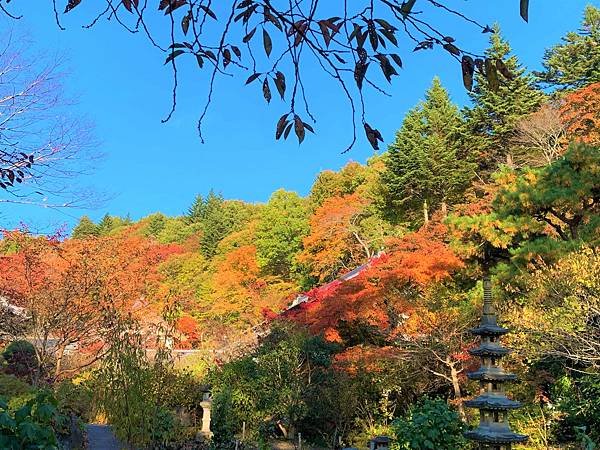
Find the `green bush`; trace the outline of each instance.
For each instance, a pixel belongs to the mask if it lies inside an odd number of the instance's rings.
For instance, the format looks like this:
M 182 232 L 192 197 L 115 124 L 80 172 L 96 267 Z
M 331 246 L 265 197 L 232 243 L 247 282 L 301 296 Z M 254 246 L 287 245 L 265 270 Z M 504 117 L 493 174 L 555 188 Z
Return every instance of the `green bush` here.
M 50 450 L 59 448 L 57 435 L 59 430 L 66 428 L 68 418 L 58 412 L 56 399 L 47 391 L 40 391 L 24 405 L 17 409 L 9 407 L 5 400 L 0 399 L 0 448 L 8 450 L 27 450 L 39 449 Z
M 88 383 L 84 382 L 76 384 L 71 380 L 64 380 L 55 386 L 55 395 L 57 399 L 60 410 L 64 413 L 72 413 L 86 422 L 90 422 L 94 418 L 93 397 L 93 392 Z
M 5 371 L 10 374 L 23 378 L 30 379 L 33 374 L 38 368 L 38 363 L 34 346 L 30 342 L 23 340 L 18 340 L 10 343 L 3 352 L 2 355 L 6 363 Z
M 13 375 L 8 374 L 0 373 L 0 397 L 10 400 L 11 398 L 31 393 L 33 389 L 29 384 L 21 380 Z
M 425 398 L 410 409 L 407 415 L 394 421 L 393 426 L 397 442 L 394 448 L 405 450 L 435 450 L 439 449 L 452 450 L 460 450 L 469 448 L 463 434 L 465 428 L 456 411 L 449 407 L 443 399 L 431 399 Z

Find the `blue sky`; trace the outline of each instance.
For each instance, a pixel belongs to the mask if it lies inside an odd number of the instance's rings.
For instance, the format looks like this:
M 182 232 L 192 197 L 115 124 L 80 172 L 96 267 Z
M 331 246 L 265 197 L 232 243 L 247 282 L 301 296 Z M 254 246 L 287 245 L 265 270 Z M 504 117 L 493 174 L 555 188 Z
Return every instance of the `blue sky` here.
M 59 51 L 67 56 L 70 72 L 67 91 L 78 99 L 75 113 L 87 116 L 95 125 L 95 133 L 104 157 L 89 175 L 76 181 L 107 196 L 107 200 L 96 209 L 58 211 L 36 207 L 7 207 L 1 219 L 3 226 L 13 226 L 19 222 L 29 223 L 34 230 L 47 231 L 64 223 L 71 227 L 79 215 L 86 214 L 96 220 L 106 213 L 130 216 L 135 219 L 156 211 L 171 215 L 182 214 L 198 193 L 205 194 L 212 188 L 226 197 L 251 201 L 266 201 L 273 190 L 284 188 L 306 195 L 317 172 L 326 169 L 338 169 L 351 160 L 363 162 L 374 152 L 362 137 L 349 153 L 341 154 L 351 136 L 351 123 L 346 103 L 333 83 L 316 74 L 316 67 L 305 66 L 312 108 L 317 116 L 316 135 L 310 135 L 300 147 L 294 138 L 283 143 L 274 141 L 274 125 L 286 106 L 276 98 L 267 106 L 257 86 L 244 87 L 245 77 L 218 80 L 216 95 L 204 125 L 205 144 L 201 144 L 195 127 L 205 98 L 206 77 L 191 67 L 181 67 L 181 86 L 177 110 L 169 124 L 160 124 L 170 107 L 171 73 L 163 64 L 164 58 L 140 35 L 129 35 L 113 23 L 100 22 L 93 31 L 83 30 L 80 26 L 90 16 L 84 0 L 80 10 L 63 19 L 68 31 L 60 31 L 55 24 L 50 1 L 35 8 L 24 7 L 25 17 L 18 22 L 0 19 L 0 27 L 27 34 L 41 51 Z M 544 49 L 556 43 L 567 31 L 577 29 L 587 1 L 531 1 L 529 25 L 519 18 L 517 1 L 500 0 L 483 2 L 461 0 L 449 3 L 458 8 L 469 7 L 469 15 L 484 23 L 498 22 L 521 62 L 529 69 L 539 69 Z M 368 94 L 367 120 L 381 130 L 385 140 L 383 150 L 391 140 L 406 111 L 419 101 L 434 76 L 438 75 L 458 104 L 467 103 L 458 65 L 442 51 L 412 53 L 403 51 L 404 68 L 388 90 L 392 97 Z M 449 27 L 456 38 L 469 37 L 469 48 L 480 50 L 486 47 L 485 37 L 462 22 L 442 22 L 440 27 Z

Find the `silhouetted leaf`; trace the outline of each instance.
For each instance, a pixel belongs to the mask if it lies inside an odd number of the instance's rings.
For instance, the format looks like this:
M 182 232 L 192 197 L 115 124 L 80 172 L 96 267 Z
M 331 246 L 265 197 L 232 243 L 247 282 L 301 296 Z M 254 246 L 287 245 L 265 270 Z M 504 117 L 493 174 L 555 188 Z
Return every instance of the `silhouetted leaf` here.
M 384 19 L 374 19 L 374 21 L 378 23 L 383 29 L 390 31 L 396 31 L 397 29 Z
M 487 58 L 485 61 L 485 74 L 490 90 L 494 92 L 497 92 L 499 88 L 499 82 L 497 74 L 497 70 L 493 60 Z
M 443 48 L 453 55 L 459 56 L 461 53 L 461 51 L 455 45 L 450 43 L 447 43 L 443 45 Z
M 243 41 L 244 43 L 248 43 L 252 38 L 254 35 L 256 31 L 256 28 L 253 28 L 245 37 L 244 35 Z
M 272 49 L 272 41 L 270 36 L 268 32 L 263 28 L 263 44 L 265 52 L 268 58 L 268 56 L 270 56 Z
M 329 47 L 332 37 L 331 38 L 330 30 L 325 20 L 322 20 L 318 22 L 326 47 Z
M 304 124 L 298 115 L 294 115 L 294 130 L 300 144 L 303 142 L 305 135 L 305 129 Z
M 392 43 L 397 46 L 398 44 L 397 40 L 393 32 L 393 31 L 386 29 L 380 29 L 381 33 Z
M 524 21 L 528 22 L 528 20 L 529 0 L 520 0 L 520 14 Z
M 231 48 L 233 52 L 239 60 L 240 58 L 241 60 L 241 53 L 240 49 L 236 46 L 232 46 Z
M 171 53 L 170 53 L 166 59 L 164 64 L 166 64 L 170 62 L 176 58 L 178 56 L 186 52 L 183 50 L 176 50 Z
M 270 103 L 272 97 L 271 92 L 269 85 L 268 78 L 265 78 L 263 84 L 262 88 L 263 92 L 263 95 L 268 104 L 269 103 Z
M 416 0 L 405 0 L 400 7 L 400 11 L 402 15 L 406 18 L 411 12 L 413 7 L 416 2 Z
M 482 33 L 492 33 L 493 31 L 493 29 L 488 25 L 487 25 L 483 28 Z
M 171 0 L 165 10 L 165 15 L 170 14 L 177 9 L 186 4 L 187 4 L 187 0 Z
M 67 13 L 73 9 L 81 3 L 81 0 L 69 0 L 65 8 L 64 14 L 65 13 Z
M 201 55 L 200 54 L 196 54 L 196 56 L 197 62 L 199 67 L 202 68 L 204 64 L 204 61 Z
M 287 139 L 293 126 L 293 122 L 289 122 L 289 123 L 286 128 L 284 132 L 284 139 Z
M 374 150 L 378 150 L 379 148 L 379 141 L 383 142 L 383 139 L 381 134 L 377 129 L 373 129 L 369 124 L 365 122 L 364 125 L 365 132 L 368 140 Z
M 282 100 L 284 99 L 284 96 L 286 88 L 286 84 L 285 77 L 283 73 L 279 71 L 277 71 L 275 79 L 275 84 L 278 91 L 280 95 Z
M 223 65 L 225 69 L 229 64 L 231 61 L 231 53 L 229 49 L 224 49 L 223 54 Z
M 304 128 L 314 134 L 314 130 L 312 126 L 305 122 L 303 122 Z
M 402 61 L 399 55 L 397 54 L 392 54 L 390 55 L 394 61 L 398 66 L 400 68 L 402 68 Z
M 463 55 L 461 63 L 463 82 L 466 89 L 470 91 L 472 90 L 473 82 L 473 77 L 475 66 L 475 64 L 472 57 L 468 55 Z
M 501 59 L 497 59 L 496 62 L 496 67 L 499 72 L 507 79 L 509 80 L 513 80 L 514 76 Z
M 377 50 L 377 49 L 379 42 L 378 38 L 373 21 L 369 20 L 367 26 L 368 34 L 371 46 L 373 50 Z
M 347 62 L 342 58 L 336 53 L 333 53 L 334 57 L 342 64 L 344 64 Z
M 276 128 L 276 140 L 280 139 L 284 131 L 285 127 L 288 122 L 287 118 L 289 114 L 283 114 L 278 121 Z
M 122 0 L 122 3 L 126 10 L 129 10 L 127 11 L 132 12 L 132 4 L 131 0 Z
M 359 89 L 360 90 L 362 89 L 363 83 L 369 64 L 367 62 L 366 64 L 359 61 L 358 61 L 355 66 L 354 74 L 354 78 Z
M 388 82 L 391 82 L 391 77 L 398 74 L 396 70 L 391 64 L 389 60 L 386 56 L 381 54 L 378 54 L 374 56 L 379 60 L 381 69 L 384 75 Z
M 453 37 L 449 36 L 445 36 L 442 40 L 448 43 L 452 43 L 456 41 L 455 40 Z
M 246 85 L 251 83 L 258 78 L 261 74 L 262 73 L 253 73 L 246 81 Z
M 186 36 L 189 29 L 190 22 L 192 18 L 192 11 L 190 10 L 182 19 L 181 23 L 182 31 Z
M 204 5 L 199 5 L 199 9 L 200 8 L 209 16 L 215 20 L 217 20 L 217 17 L 215 13 L 208 7 Z

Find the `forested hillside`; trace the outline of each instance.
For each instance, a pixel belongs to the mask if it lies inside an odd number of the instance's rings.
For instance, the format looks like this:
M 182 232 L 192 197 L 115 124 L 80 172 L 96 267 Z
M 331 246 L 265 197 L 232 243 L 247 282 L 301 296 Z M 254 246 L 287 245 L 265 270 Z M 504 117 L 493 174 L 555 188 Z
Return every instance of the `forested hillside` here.
M 505 343 L 514 350 L 506 363 L 521 379 L 513 388 L 514 396 L 527 405 L 516 414 L 515 428 L 532 436 L 527 448 L 565 448 L 587 440 L 600 442 L 600 269 L 598 250 L 600 241 L 600 11 L 590 6 L 586 11 L 582 30 L 546 52 L 543 73 L 533 74 L 522 66 L 496 27 L 486 55 L 507 61 L 496 91 L 482 81 L 472 90 L 468 106 L 455 105 L 440 79 L 434 78 L 420 102 L 407 112 L 386 152 L 372 156 L 367 163 L 350 162 L 338 171 L 320 172 L 306 197 L 282 189 L 274 192 L 265 204 L 225 199 L 215 190 L 190 200 L 189 210 L 175 218 L 156 213 L 136 221 L 107 214 L 98 224 L 83 216 L 70 236 L 34 237 L 25 230 L 7 231 L 1 244 L 0 293 L 16 305 L 33 312 L 35 337 L 54 336 L 61 344 L 40 355 L 40 365 L 47 366 L 58 380 L 70 376 L 60 363 L 66 346 L 75 345 L 100 359 L 107 341 L 97 311 L 120 310 L 150 328 L 152 323 L 175 323 L 175 348 L 204 350 L 201 372 L 214 388 L 216 442 L 229 442 L 244 429 L 246 438 L 257 442 L 275 436 L 292 437 L 298 430 L 307 441 L 321 445 L 354 444 L 380 432 L 395 435 L 402 448 L 434 448 L 412 444 L 403 434 L 420 414 L 440 414 L 454 425 L 443 436 L 457 438 L 451 445 L 438 440 L 435 448 L 466 448 L 460 432 L 472 418 L 462 405 L 478 388 L 464 376 L 479 363 L 467 353 L 476 341 L 468 332 L 480 316 L 482 263 L 493 261 L 494 300 L 503 323 L 512 330 Z M 231 360 L 215 352 L 243 339 L 258 329 L 271 331 L 257 346 Z M 451 408 L 428 399 L 424 396 L 448 398 Z M 346 281 L 339 278 L 363 264 L 363 269 Z M 300 294 L 304 300 L 290 309 L 286 309 Z

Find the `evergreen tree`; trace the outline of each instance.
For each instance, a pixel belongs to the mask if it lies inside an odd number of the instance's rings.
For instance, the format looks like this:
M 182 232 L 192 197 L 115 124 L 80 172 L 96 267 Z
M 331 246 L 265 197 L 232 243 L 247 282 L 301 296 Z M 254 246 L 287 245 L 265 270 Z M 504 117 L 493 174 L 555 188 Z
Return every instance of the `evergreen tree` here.
M 167 218 L 161 213 L 156 213 L 147 217 L 147 223 L 144 234 L 147 236 L 151 236 L 157 238 L 158 236 L 164 228 L 166 224 Z
M 98 225 L 98 234 L 101 236 L 105 236 L 109 234 L 112 229 L 114 229 L 116 224 L 114 219 L 108 214 L 108 213 L 104 215 L 102 219 Z
M 600 9 L 588 4 L 585 10 L 581 29 L 577 32 L 570 32 L 562 38 L 562 42 L 546 50 L 543 60 L 544 71 L 537 74 L 543 83 L 563 89 L 580 88 L 592 83 L 600 82 Z
M 476 86 L 470 94 L 473 107 L 465 109 L 466 123 L 466 141 L 476 155 L 481 177 L 485 178 L 497 169 L 498 165 L 504 163 L 512 164 L 512 154 L 516 133 L 516 124 L 522 117 L 535 111 L 541 105 L 545 95 L 534 86 L 534 78 L 526 72 L 519 62 L 516 56 L 510 55 L 511 51 L 509 43 L 501 37 L 499 27 L 496 25 L 490 39 L 491 46 L 485 51 L 485 56 L 493 60 L 502 60 L 511 74 L 511 80 L 499 74 L 499 86 L 498 90 L 492 90 L 482 74 L 477 71 L 476 78 Z
M 200 250 L 204 257 L 208 259 L 212 258 L 216 252 L 218 243 L 230 232 L 232 225 L 230 218 L 226 214 L 224 206 L 224 200 L 221 194 L 217 195 L 211 190 L 208 195 L 201 208 L 198 209 L 199 216 L 198 219 L 201 224 L 202 236 L 200 242 Z
M 82 216 L 78 224 L 74 228 L 72 234 L 72 238 L 77 239 L 81 239 L 93 236 L 98 236 L 99 234 L 98 226 L 87 216 Z
M 460 130 L 463 122 L 457 106 L 452 103 L 447 93 L 436 76 L 423 102 L 408 112 L 394 142 L 390 147 L 386 159 L 386 169 L 382 175 L 382 181 L 385 187 L 387 199 L 386 203 L 395 218 L 408 219 L 418 224 L 428 219 L 429 211 L 440 207 L 444 210 L 448 203 L 453 203 L 458 200 L 474 174 L 474 165 L 460 155 Z
M 204 214 L 206 205 L 206 203 L 202 195 L 198 194 L 195 198 L 194 201 L 187 211 L 186 217 L 189 223 L 195 223 L 199 222 L 204 218 Z

